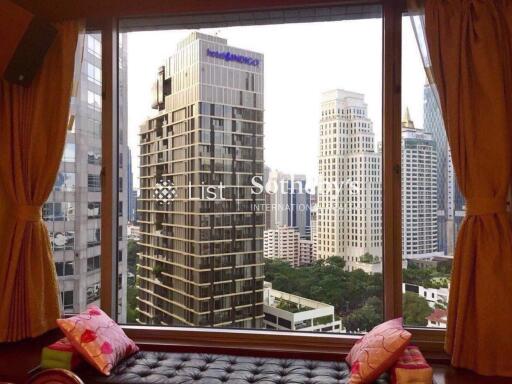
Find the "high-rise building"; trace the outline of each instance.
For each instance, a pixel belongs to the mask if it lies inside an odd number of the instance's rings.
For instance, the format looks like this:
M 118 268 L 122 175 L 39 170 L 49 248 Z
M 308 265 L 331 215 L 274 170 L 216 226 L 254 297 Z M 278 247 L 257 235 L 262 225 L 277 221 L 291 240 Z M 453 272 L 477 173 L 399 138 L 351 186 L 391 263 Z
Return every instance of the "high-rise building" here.
M 79 313 L 90 303 L 98 303 L 100 295 L 101 220 L 101 181 L 100 177 L 102 161 L 101 134 L 101 98 L 102 88 L 101 65 L 101 36 L 97 34 L 87 34 L 80 77 L 80 85 L 76 99 L 76 114 L 73 126 L 67 133 L 64 153 L 53 190 L 43 208 L 43 217 L 49 232 L 59 284 L 64 312 Z M 119 243 L 119 255 L 118 278 L 120 282 L 118 298 L 120 321 L 124 321 L 126 310 L 126 239 L 121 237 Z M 120 157 L 119 168 L 120 184 L 119 207 L 119 229 L 125 228 L 127 215 L 126 207 L 127 195 L 122 180 L 126 180 L 126 167 L 121 160 L 126 157 L 127 147 L 126 142 L 120 141 L 119 149 Z M 120 139 L 126 136 L 126 93 L 124 88 L 120 88 L 119 97 L 120 104 L 119 117 Z M 127 54 L 126 37 L 121 37 L 120 58 L 120 79 L 126 77 L 126 62 Z
M 194 32 L 178 44 L 177 50 L 159 71 L 153 107 L 158 111 L 142 128 L 140 134 L 140 204 L 139 209 L 140 239 L 137 309 L 139 323 L 149 324 L 244 327 L 261 328 L 263 323 L 263 248 L 264 212 L 254 208 L 264 203 L 264 194 L 254 194 L 252 182 L 256 176 L 261 182 L 263 174 L 263 54 L 229 46 L 224 38 Z
M 452 255 L 457 234 L 460 226 L 465 215 L 465 202 L 460 192 L 455 176 L 451 159 L 450 149 L 448 143 L 442 115 L 432 87 L 427 83 L 424 88 L 424 130 L 432 135 L 433 140 L 436 144 L 437 168 L 437 189 L 436 193 L 437 197 L 437 221 L 438 233 L 437 250 L 445 254 Z
M 277 259 L 286 262 L 293 267 L 298 267 L 300 264 L 300 248 L 299 246 L 300 234 L 296 229 L 289 227 L 278 227 L 277 229 L 267 230 L 264 231 L 264 257 L 267 259 Z
M 289 175 L 276 170 L 269 170 L 268 177 L 265 183 L 268 192 L 266 194 L 269 206 L 268 221 L 268 225 L 267 229 L 277 229 L 278 227 L 285 226 L 296 228 L 299 232 L 301 237 L 309 239 L 311 235 L 311 202 L 309 190 L 306 187 L 306 175 Z
M 376 151 L 372 120 L 367 117 L 367 107 L 363 94 L 336 89 L 323 93 L 321 105 L 319 173 L 319 184 L 317 202 L 317 257 L 325 259 L 334 256 L 340 256 L 345 260 L 347 269 L 352 270 L 363 255 L 369 254 L 379 261 L 382 255 L 381 244 L 381 155 Z
M 434 256 L 437 252 L 437 166 L 436 145 L 431 134 L 415 127 L 407 108 L 402 121 L 402 246 L 403 259 L 418 258 Z
M 299 266 L 312 265 L 316 260 L 316 249 L 314 240 L 304 239 L 299 239 Z
M 128 217 L 128 221 L 132 223 L 136 222 L 136 215 L 137 209 L 136 205 L 137 199 L 137 193 L 134 189 L 133 173 L 132 156 L 131 150 L 132 149 L 128 148 L 127 165 L 127 188 L 128 186 L 127 198 L 128 208 L 127 206 Z
M 287 225 L 297 229 L 299 231 L 301 238 L 310 239 L 311 233 L 311 205 L 310 194 L 306 186 L 306 175 L 292 175 L 287 181 L 287 204 L 289 208 L 288 210 Z

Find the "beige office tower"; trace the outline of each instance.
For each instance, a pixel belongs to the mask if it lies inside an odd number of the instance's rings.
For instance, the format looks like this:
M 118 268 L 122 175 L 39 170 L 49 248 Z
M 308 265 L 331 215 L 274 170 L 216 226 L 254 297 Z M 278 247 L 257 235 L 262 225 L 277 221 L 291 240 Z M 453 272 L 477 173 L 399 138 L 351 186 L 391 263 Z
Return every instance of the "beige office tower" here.
M 381 154 L 376 150 L 373 124 L 367 114 L 367 107 L 363 94 L 341 90 L 332 90 L 322 94 L 320 130 L 319 181 L 317 212 L 317 258 L 325 259 L 334 256 L 339 256 L 344 259 L 348 270 L 361 268 L 361 260 L 370 260 L 374 263 L 381 261 Z M 374 265 L 372 270 L 382 268 Z
M 137 277 L 138 293 L 137 302 L 138 322 L 145 324 L 262 328 L 263 308 L 263 248 L 264 210 L 254 206 L 264 206 L 264 193 L 252 185 L 254 180 L 263 183 L 263 54 L 228 46 L 226 39 L 194 32 L 178 44 L 176 51 L 159 71 L 153 107 L 158 111 L 140 130 L 140 252 Z

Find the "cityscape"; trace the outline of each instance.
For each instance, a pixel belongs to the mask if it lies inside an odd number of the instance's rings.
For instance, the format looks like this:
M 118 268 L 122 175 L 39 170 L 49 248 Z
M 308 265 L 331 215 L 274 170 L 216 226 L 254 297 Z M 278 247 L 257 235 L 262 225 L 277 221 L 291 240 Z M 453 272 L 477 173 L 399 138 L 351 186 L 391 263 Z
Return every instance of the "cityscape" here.
M 175 51 L 160 68 L 147 68 L 155 74 L 153 115 L 139 125 L 138 148 L 128 146 L 127 97 L 127 34 L 121 34 L 119 54 L 119 125 L 118 320 L 123 323 L 171 326 L 201 326 L 330 332 L 365 332 L 382 320 L 382 144 L 377 140 L 364 94 L 337 88 L 322 92 L 317 127 L 319 139 L 317 178 L 284 172 L 265 163 L 265 54 L 233 46 L 219 36 L 193 32 L 178 44 Z M 404 321 L 407 325 L 445 327 L 453 250 L 458 229 L 464 217 L 464 203 L 455 180 L 442 119 L 433 91 L 427 83 L 424 88 L 424 121 L 414 122 L 406 107 L 402 123 L 402 234 Z M 68 136 L 64 154 L 54 189 L 42 212 L 49 230 L 64 312 L 74 313 L 99 300 L 100 287 L 101 197 L 101 36 L 88 33 L 86 40 L 76 121 Z M 139 154 L 138 189 L 135 182 L 133 154 Z

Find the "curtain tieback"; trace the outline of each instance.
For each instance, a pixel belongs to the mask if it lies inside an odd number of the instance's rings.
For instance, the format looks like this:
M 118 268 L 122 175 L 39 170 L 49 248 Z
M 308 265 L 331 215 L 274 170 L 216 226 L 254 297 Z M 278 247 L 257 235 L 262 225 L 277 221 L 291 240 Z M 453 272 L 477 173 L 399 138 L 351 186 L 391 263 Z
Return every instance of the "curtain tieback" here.
M 16 215 L 19 220 L 30 222 L 37 222 L 41 220 L 42 218 L 41 211 L 41 207 L 39 206 L 25 205 L 20 205 L 15 208 L 16 210 Z
M 467 211 L 467 215 L 483 215 L 492 214 L 505 213 L 507 208 L 506 198 L 502 197 L 495 197 L 493 198 L 468 198 L 466 204 Z

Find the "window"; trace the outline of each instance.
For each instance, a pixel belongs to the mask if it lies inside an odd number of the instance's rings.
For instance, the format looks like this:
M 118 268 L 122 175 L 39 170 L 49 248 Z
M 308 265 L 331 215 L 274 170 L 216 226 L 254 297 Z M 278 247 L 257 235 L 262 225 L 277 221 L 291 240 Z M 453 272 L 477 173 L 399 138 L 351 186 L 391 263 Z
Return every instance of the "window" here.
M 45 204 L 44 204 L 42 212 L 43 220 L 48 221 L 75 221 L 75 204 L 72 202 L 50 202 Z
M 91 149 L 87 154 L 88 164 L 97 165 L 101 165 L 102 161 L 101 160 L 102 156 L 101 153 L 101 149 Z
M 101 237 L 101 232 L 100 228 L 91 228 L 87 230 L 87 245 L 88 247 L 92 247 L 100 245 Z
M 50 241 L 52 248 L 52 250 L 56 251 L 61 250 L 73 250 L 75 245 L 75 231 L 66 231 L 62 232 L 49 232 Z
M 263 99 L 257 96 L 258 79 L 249 78 L 249 85 L 245 75 L 213 70 L 214 62 L 220 58 L 210 56 L 208 65 L 196 76 L 193 71 L 185 70 L 181 76 L 173 76 L 171 82 L 164 69 L 158 67 L 161 63 L 162 52 L 158 49 L 151 49 L 147 43 L 146 68 L 138 69 L 127 65 L 127 51 L 134 48 L 134 42 L 129 40 L 137 33 L 130 34 L 120 33 L 119 38 L 119 80 L 118 95 L 112 101 L 117 102 L 119 126 L 117 134 L 119 146 L 119 158 L 123 157 L 124 161 L 114 162 L 120 177 L 127 181 L 123 192 L 119 193 L 118 201 L 129 201 L 123 205 L 123 209 L 131 213 L 130 205 L 137 208 L 139 222 L 124 223 L 124 217 L 119 217 L 112 221 L 108 220 L 102 224 L 111 227 L 113 232 L 120 232 L 114 221 L 119 220 L 119 225 L 127 227 L 122 232 L 118 246 L 121 253 L 125 252 L 127 257 L 119 256 L 118 272 L 128 277 L 119 286 L 117 292 L 110 292 L 110 283 L 104 287 L 108 292 L 109 296 L 118 298 L 118 322 L 136 323 L 140 310 L 139 303 L 153 302 L 155 296 L 165 298 L 154 303 L 166 311 L 170 310 L 174 302 L 178 300 L 182 307 L 188 308 L 190 300 L 186 296 L 182 298 L 175 294 L 167 296 L 161 285 L 172 288 L 172 292 L 182 292 L 187 281 L 204 278 L 185 268 L 178 272 L 172 271 L 173 276 L 181 277 L 176 279 L 164 281 L 168 272 L 164 270 L 165 258 L 158 250 L 170 246 L 176 246 L 177 233 L 199 239 L 197 244 L 179 243 L 180 262 L 193 263 L 190 256 L 193 252 L 210 251 L 203 243 L 214 249 L 221 250 L 222 246 L 216 244 L 219 240 L 213 240 L 195 227 L 197 221 L 200 226 L 208 227 L 213 223 L 214 230 L 233 227 L 232 222 L 224 218 L 225 208 L 232 208 L 220 202 L 211 203 L 199 201 L 184 203 L 170 197 L 174 188 L 182 183 L 187 184 L 189 180 L 200 186 L 203 181 L 207 185 L 226 181 L 221 172 L 235 174 L 233 180 L 236 185 L 241 185 L 243 178 L 237 173 L 248 169 L 253 171 L 241 162 L 229 165 L 229 161 L 217 164 L 217 159 L 227 160 L 247 155 L 256 160 L 270 161 L 268 156 L 252 150 L 252 145 L 242 145 L 234 144 L 248 139 L 237 137 L 248 133 L 255 136 L 257 141 L 260 134 L 265 134 L 265 148 L 269 141 L 285 143 L 290 143 L 302 134 L 302 130 L 297 130 L 287 135 L 278 135 L 279 129 L 267 129 L 259 120 L 247 119 L 262 102 L 265 106 L 265 115 L 263 119 L 268 125 L 272 110 L 266 107 L 271 104 L 280 106 L 279 112 L 274 112 L 288 117 L 286 105 L 293 103 L 291 97 L 278 97 L 278 93 L 270 92 L 275 83 L 266 79 Z M 401 95 L 400 80 L 390 77 L 389 73 L 398 73 L 395 68 L 398 51 L 391 36 L 400 36 L 396 31 L 403 26 L 394 24 L 393 18 L 397 12 L 387 7 L 383 20 L 386 33 L 381 37 L 385 43 L 384 66 L 379 72 L 385 77 L 373 78 L 373 84 L 380 86 L 383 79 L 384 99 L 370 97 L 372 93 L 351 84 L 358 79 L 353 75 L 351 80 L 338 86 L 365 94 L 366 112 L 372 121 L 325 121 L 319 125 L 319 120 L 340 115 L 348 120 L 364 116 L 365 109 L 359 106 L 343 108 L 334 107 L 322 109 L 317 105 L 318 113 L 315 119 L 310 120 L 309 126 L 335 136 L 322 141 L 310 142 L 304 148 L 306 153 L 315 147 L 327 158 L 320 164 L 315 161 L 311 162 L 312 166 L 326 173 L 334 172 L 325 176 L 326 182 L 333 182 L 337 176 L 337 170 L 341 163 L 333 158 L 326 161 L 330 154 L 334 158 L 338 149 L 343 146 L 349 151 L 363 148 L 370 151 L 376 146 L 378 154 L 388 154 L 381 159 L 381 165 L 377 161 L 369 162 L 366 175 L 361 159 L 353 159 L 347 165 L 346 170 L 352 178 L 362 174 L 373 183 L 379 179 L 388 187 L 381 189 L 383 194 L 380 198 L 374 196 L 370 199 L 371 215 L 375 218 L 382 217 L 384 223 L 379 226 L 366 227 L 362 216 L 347 210 L 346 215 L 356 224 L 348 233 L 333 225 L 325 229 L 325 236 L 317 240 L 316 252 L 326 252 L 330 249 L 328 243 L 332 237 L 343 235 L 346 239 L 347 247 L 358 247 L 368 241 L 378 248 L 387 235 L 386 247 L 380 256 L 372 253 L 360 255 L 348 255 L 347 259 L 352 265 L 346 268 L 355 275 L 362 273 L 353 265 L 358 262 L 372 266 L 391 260 L 396 264 L 401 254 L 397 251 L 401 244 L 397 244 L 390 234 L 399 232 L 402 224 L 395 218 L 400 217 L 393 204 L 382 207 L 381 202 L 386 198 L 388 202 L 402 196 L 402 192 L 393 187 L 396 183 L 397 176 L 393 169 L 394 164 L 401 160 L 394 155 L 402 153 L 397 149 L 397 142 L 387 142 L 381 146 L 380 137 L 384 136 L 389 139 L 389 133 L 400 126 L 400 118 L 390 106 L 395 105 L 396 94 Z M 287 63 L 293 68 L 296 62 L 303 62 L 303 57 L 309 55 L 317 58 L 310 68 L 316 68 L 317 62 L 324 64 L 347 65 L 353 61 L 347 59 L 346 52 L 361 52 L 369 49 L 365 41 L 358 40 L 367 32 L 363 31 L 360 35 L 351 36 L 358 47 L 342 49 L 333 44 L 332 36 L 341 34 L 334 33 L 320 41 L 330 43 L 320 54 L 315 55 L 301 45 L 292 55 L 281 55 L 281 61 L 287 62 L 286 58 L 292 57 L 297 59 Z M 232 323 L 230 315 L 239 316 L 246 314 L 242 308 L 227 315 L 221 310 L 213 309 L 214 314 L 206 304 L 202 303 L 197 306 L 204 312 L 195 319 L 182 309 L 175 312 L 189 324 L 197 321 L 201 326 L 210 326 L 212 318 L 223 322 L 221 327 L 252 327 L 252 319 L 239 321 L 237 325 Z M 360 310 L 356 317 L 367 323 L 362 326 L 353 321 L 348 327 L 362 331 L 370 327 L 372 323 L 382 316 L 382 302 L 370 297 L 364 297 L 355 308 Z M 331 319 L 334 324 L 320 324 L 320 331 L 329 332 L 347 332 L 348 314 L 355 306 L 343 301 L 335 309 L 335 317 Z M 100 116 L 100 110 L 85 105 L 87 124 L 83 123 L 81 128 L 90 132 L 90 140 L 98 143 L 103 131 L 101 124 L 96 118 Z M 129 70 L 139 75 L 140 83 L 144 83 L 145 90 L 134 95 L 139 98 L 150 100 L 151 106 L 155 98 L 156 110 L 128 96 L 129 88 Z M 318 76 L 309 76 L 309 72 L 305 71 L 300 75 L 300 89 L 297 89 L 297 79 L 280 78 L 280 82 L 288 85 L 289 95 L 304 94 L 303 85 L 318 80 Z M 386 291 L 386 297 L 393 297 L 384 303 L 388 316 L 396 316 L 402 315 L 396 303 L 401 301 L 402 290 L 398 287 L 391 292 Z M 383 284 L 378 273 L 374 273 L 365 283 L 365 296 L 369 293 L 378 298 L 382 296 Z M 311 218 L 308 233 L 313 238 L 318 221 L 327 220 L 333 224 L 332 212 L 319 212 L 315 209 L 310 214 Z M 345 24 L 376 21 L 380 20 L 380 5 L 369 5 L 360 7 L 363 14 L 368 12 L 372 15 L 365 14 L 366 20 L 352 20 Z M 363 128 L 374 132 L 375 137 L 373 143 L 370 137 L 356 137 L 352 143 L 337 136 L 340 130 L 345 130 L 351 135 L 357 134 L 358 128 Z M 79 293 L 87 295 L 87 302 L 99 296 L 99 274 L 97 279 L 92 277 L 86 282 L 87 290 Z M 226 278 L 249 291 L 250 284 L 240 279 L 230 279 L 234 274 L 233 267 L 227 267 L 225 272 L 216 273 L 217 277 Z M 357 58 L 358 69 L 340 71 L 352 74 L 360 70 L 368 70 L 381 63 L 380 59 L 370 61 Z M 131 112 L 135 106 L 144 110 L 144 116 L 135 123 L 128 123 L 127 107 L 130 100 Z M 159 119 L 155 117 L 155 111 L 163 111 L 171 98 L 175 104 L 184 107 Z M 157 244 L 148 256 L 143 248 L 146 233 L 153 233 L 157 238 Z M 178 212 L 185 216 L 189 212 L 197 211 L 205 213 L 193 218 L 180 218 L 179 225 L 168 225 L 167 220 L 170 215 L 176 221 Z M 333 287 L 343 283 L 343 290 L 346 286 L 356 289 L 361 281 L 357 279 L 344 279 L 333 280 Z M 152 324 L 163 325 L 178 325 L 174 323 L 168 324 L 157 308 L 147 315 L 153 316 Z M 229 86 L 223 88 L 235 87 L 234 92 L 215 90 L 215 79 L 227 80 Z M 187 79 L 202 85 L 190 93 L 176 91 L 186 84 Z M 320 339 L 332 346 L 340 340 L 350 345 L 353 341 L 330 335 Z M 266 321 L 273 318 L 268 312 L 264 312 L 263 317 L 267 329 L 279 329 L 276 316 L 274 322 Z M 324 52 L 330 53 L 334 50 L 342 51 L 346 56 L 337 60 L 324 59 Z M 131 18 L 131 31 L 137 30 L 137 22 L 140 28 L 149 29 L 147 23 L 152 24 L 146 19 L 137 21 Z M 100 68 L 100 56 L 95 56 L 88 45 L 87 57 Z M 264 226 L 272 225 L 272 220 L 285 220 L 265 212 Z M 184 172 L 188 172 L 193 169 L 199 169 L 198 175 L 185 180 L 180 176 Z M 330 23 L 302 23 L 303 30 L 319 26 L 326 27 Z M 442 345 L 437 338 L 427 337 L 430 344 L 442 352 Z M 151 97 L 148 84 L 155 80 L 158 95 Z M 202 100 L 196 106 L 188 105 L 191 97 L 201 94 Z M 206 259 L 206 263 L 200 265 L 201 269 L 215 268 L 216 261 Z M 242 30 L 236 39 L 236 46 L 244 46 L 242 39 L 248 37 Z M 199 294 L 210 294 L 207 290 L 200 288 L 200 282 L 199 287 L 193 284 L 187 284 Z M 215 308 L 222 308 L 229 299 L 223 297 L 215 301 Z M 107 214 L 118 203 L 110 200 L 104 202 Z M 296 198 L 289 198 L 291 206 L 296 207 L 301 205 L 299 193 Z M 141 286 L 141 281 L 153 281 L 154 289 L 148 290 Z M 254 341 L 260 334 L 247 333 L 237 335 Z M 168 60 L 165 65 L 172 66 L 186 65 L 192 62 L 181 62 Z M 230 262 L 235 265 L 240 262 L 240 257 L 230 258 L 229 253 L 223 262 Z M 299 263 L 306 266 L 308 261 L 307 251 L 301 254 Z M 181 34 L 180 38 L 185 38 L 190 32 L 177 30 L 161 32 Z M 440 335 L 442 331 L 431 330 L 423 331 L 419 335 Z M 113 182 L 112 189 L 116 189 L 118 180 L 107 177 L 105 181 L 109 186 Z M 384 110 L 386 120 L 380 121 L 380 109 L 381 103 L 388 107 Z M 299 249 L 310 249 L 304 240 L 299 236 Z M 311 323 L 306 322 L 302 323 L 293 320 L 289 323 L 297 328 Z M 169 24 L 179 29 L 179 19 L 170 18 Z M 104 133 L 108 136 L 111 130 L 111 122 L 107 119 Z M 338 14 L 350 14 L 356 19 L 354 9 L 343 10 Z M 294 339 L 301 343 L 310 338 L 296 334 Z M 329 14 L 333 10 L 329 9 L 314 10 L 316 14 Z M 427 324 L 438 325 L 443 321 L 432 317 Z M 244 63 L 234 62 L 236 60 L 248 60 L 241 58 L 235 58 L 229 63 L 243 67 Z M 158 137 L 158 148 L 154 153 L 149 151 Z M 266 181 L 271 169 L 263 167 L 263 175 Z M 201 33 L 217 33 L 218 27 L 213 30 L 200 29 Z M 357 196 L 351 196 L 350 203 L 361 204 Z M 390 279 L 398 273 L 389 274 L 389 267 L 383 279 Z M 292 145 L 282 145 L 283 153 L 288 153 Z M 225 27 L 226 20 L 220 15 L 219 27 Z M 319 202 L 315 194 L 311 194 L 310 199 L 318 206 Z M 165 42 L 165 46 L 176 46 L 171 43 L 180 39 L 172 39 Z M 214 284 L 216 292 L 222 292 L 222 284 Z M 420 78 L 423 85 L 423 72 L 419 71 L 414 79 Z M 109 106 L 111 101 L 107 92 L 104 106 Z M 411 116 L 413 120 L 422 118 L 417 116 L 411 107 Z M 149 264 L 139 264 L 142 258 L 150 259 Z M 211 27 L 215 25 L 215 15 L 209 18 Z M 105 163 L 107 174 L 114 164 Z M 303 106 L 299 101 L 293 108 L 302 110 Z M 282 124 L 283 127 L 295 126 L 291 121 Z M 244 192 L 234 194 L 236 203 Z M 292 46 L 293 36 L 283 46 Z M 150 197 L 142 192 L 144 188 L 154 195 Z M 230 117 L 234 122 L 227 125 L 223 122 Z M 263 239 L 268 238 L 270 233 L 260 233 Z M 200 187 L 190 191 L 194 194 L 200 193 Z M 232 237 L 237 238 L 244 233 L 238 231 Z M 176 263 L 174 258 L 170 263 L 176 271 Z M 217 103 L 218 97 L 229 102 Z M 374 40 L 374 32 L 366 34 Z M 366 233 L 369 240 L 360 240 Z M 131 196 L 136 196 L 135 201 L 130 204 Z M 239 308 L 238 303 L 244 302 L 241 298 L 234 306 Z M 202 25 L 196 25 L 193 30 L 199 30 Z M 148 231 L 150 225 L 154 225 L 153 232 Z M 150 222 L 146 221 L 148 212 L 150 212 Z M 86 104 L 87 92 L 82 95 Z M 282 204 L 288 204 L 288 200 L 283 198 Z M 217 37 L 224 38 L 222 30 Z M 94 201 L 98 199 L 90 197 L 88 201 Z M 265 195 L 265 204 L 270 203 Z M 387 289 L 394 284 L 385 284 Z M 111 78 L 105 74 L 103 80 Z M 269 274 L 264 268 L 265 278 Z M 324 90 L 332 87 L 326 84 Z M 121 19 L 121 29 L 125 21 Z M 402 267 L 407 268 L 407 260 Z M 223 130 L 222 135 L 215 131 Z M 269 67 L 267 59 L 266 74 Z M 108 63 L 107 67 L 112 67 L 112 63 Z M 91 84 L 93 90 L 99 90 Z M 76 180 L 85 180 L 81 176 Z M 235 215 L 231 215 L 236 224 Z M 223 258 L 214 256 L 214 260 Z M 255 264 L 249 268 L 258 268 Z M 407 294 L 409 285 L 405 285 Z M 429 298 L 432 292 L 426 292 Z M 335 20 L 338 16 L 328 18 Z M 148 66 L 157 68 L 149 70 Z M 403 90 L 406 86 L 405 76 Z M 265 300 L 271 297 L 264 295 Z M 278 25 L 266 27 L 282 27 Z M 231 142 L 234 149 L 229 148 Z M 289 17 L 288 21 L 296 20 Z M 109 35 L 106 40 L 108 47 Z M 197 158 L 190 157 L 193 153 Z M 129 148 L 133 154 L 128 154 Z M 232 201 L 232 195 L 227 199 Z M 300 227 L 298 219 L 296 226 Z M 288 268 L 294 268 L 290 263 Z M 414 287 L 419 291 L 419 285 Z M 108 253 L 105 257 L 113 256 Z M 404 27 L 404 41 L 406 32 Z M 91 280 L 98 283 L 91 284 Z M 293 74 L 291 69 L 288 74 Z M 246 94 L 252 94 L 252 98 Z
M 90 272 L 98 270 L 100 267 L 100 256 L 98 255 L 99 256 L 89 257 L 87 260 L 87 272 Z
M 90 304 L 98 301 L 100 297 L 100 284 L 101 283 L 97 282 L 96 283 L 88 285 L 86 291 L 87 297 L 86 295 L 87 304 Z
M 65 291 L 61 291 L 61 300 L 63 307 L 63 308 L 66 312 L 73 311 L 73 294 L 74 294 L 73 290 L 69 290 Z
M 90 90 L 88 90 L 87 95 L 87 100 L 89 107 L 90 107 L 97 111 L 101 111 L 101 95 Z
M 435 87 L 428 84 L 411 22 L 416 22 L 417 18 L 403 17 L 402 60 L 402 115 L 402 255 L 407 267 L 403 272 L 403 293 L 404 321 L 406 325 L 446 328 L 448 297 L 451 270 L 455 242 L 460 225 L 465 214 L 465 204 L 456 181 L 442 116 L 437 99 Z
M 349 333 L 365 332 L 383 319 L 382 178 L 382 85 L 382 20 L 378 6 L 370 18 L 358 20 L 338 20 L 250 26 L 229 26 L 212 29 L 131 32 L 119 35 L 119 121 L 120 153 L 118 187 L 120 203 L 137 194 L 139 240 L 128 238 L 127 265 L 136 264 L 134 282 L 127 278 L 126 322 L 150 325 L 197 326 Z M 133 230 L 120 212 L 118 234 L 120 242 Z M 170 55 L 156 47 L 172 47 Z M 336 49 L 332 49 L 332 36 L 337 36 Z
M 54 186 L 53 191 L 58 192 L 74 192 L 75 190 L 75 173 L 73 172 L 59 172 L 56 179 Z
M 66 143 L 65 145 L 64 152 L 62 160 L 64 162 L 74 162 L 75 160 L 75 144 L 73 143 Z
M 88 34 L 87 37 L 87 46 L 88 52 L 97 57 L 97 58 L 101 58 L 101 35 L 97 34 Z
M 91 63 L 87 63 L 87 73 L 89 80 L 97 84 L 101 85 L 101 69 L 95 65 Z
M 100 218 L 101 216 L 101 203 L 99 202 L 89 202 L 88 205 L 87 217 L 90 219 Z
M 91 192 L 101 192 L 101 188 L 100 175 L 93 175 L 89 174 L 88 177 L 88 191 Z
M 55 265 L 57 273 L 57 276 L 65 276 L 74 275 L 74 262 L 70 261 L 66 262 L 56 262 Z

